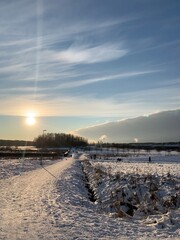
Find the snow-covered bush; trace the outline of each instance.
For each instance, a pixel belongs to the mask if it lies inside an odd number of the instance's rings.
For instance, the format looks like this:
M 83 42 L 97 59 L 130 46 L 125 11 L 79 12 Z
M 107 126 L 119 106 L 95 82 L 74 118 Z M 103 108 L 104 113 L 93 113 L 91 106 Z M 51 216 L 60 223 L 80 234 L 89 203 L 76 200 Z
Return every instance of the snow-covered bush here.
M 167 214 L 169 211 L 177 209 L 180 207 L 180 187 L 178 181 L 179 180 L 177 176 L 171 175 L 171 173 L 166 171 L 162 172 L 162 170 L 160 167 L 160 172 L 148 170 L 149 171 L 141 171 L 135 166 L 133 164 L 127 163 L 127 167 L 134 168 L 134 172 L 128 172 L 121 171 L 121 167 L 117 167 L 116 163 L 106 165 L 102 162 L 98 163 L 94 163 L 87 160 L 82 162 L 84 170 L 91 188 L 92 188 L 96 198 L 96 202 L 100 209 L 108 213 L 112 216 L 117 217 L 147 217 L 150 215 Z M 116 164 L 116 167 L 112 170 L 113 164 Z

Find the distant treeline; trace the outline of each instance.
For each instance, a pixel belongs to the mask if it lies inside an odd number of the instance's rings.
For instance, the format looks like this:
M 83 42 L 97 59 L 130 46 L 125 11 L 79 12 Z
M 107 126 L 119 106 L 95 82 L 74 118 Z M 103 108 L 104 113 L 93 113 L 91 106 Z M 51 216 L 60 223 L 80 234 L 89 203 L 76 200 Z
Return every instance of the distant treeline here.
M 5 147 L 31 146 L 35 146 L 38 148 L 59 148 L 80 147 L 84 147 L 89 148 L 93 147 L 98 148 L 108 148 L 135 149 L 139 149 L 150 150 L 154 149 L 159 150 L 175 150 L 180 151 L 180 142 L 176 142 L 154 143 L 106 143 L 100 142 L 92 144 L 88 144 L 88 140 L 82 137 L 71 135 L 73 134 L 57 133 L 46 133 L 48 134 L 44 134 L 40 135 L 33 140 L 35 141 L 14 140 L 8 140 L 0 139 L 0 146 L 2 147 L 7 146 Z
M 0 146 L 16 146 L 14 147 L 18 146 L 16 147 L 21 146 L 33 146 L 34 144 L 34 142 L 32 141 L 16 140 L 6 140 L 0 139 Z
M 85 147 L 88 145 L 88 141 L 84 138 L 72 135 L 73 134 L 57 133 L 46 133 L 48 134 L 43 134 L 34 139 L 34 143 L 36 147 L 41 148 L 52 148 L 69 147 Z
M 161 151 L 162 150 L 173 150 L 180 151 L 180 142 L 175 142 L 157 143 L 107 143 L 97 142 L 99 143 L 93 145 L 96 147 L 105 148 L 117 148 L 126 149 L 137 149 L 151 150 L 153 149 Z

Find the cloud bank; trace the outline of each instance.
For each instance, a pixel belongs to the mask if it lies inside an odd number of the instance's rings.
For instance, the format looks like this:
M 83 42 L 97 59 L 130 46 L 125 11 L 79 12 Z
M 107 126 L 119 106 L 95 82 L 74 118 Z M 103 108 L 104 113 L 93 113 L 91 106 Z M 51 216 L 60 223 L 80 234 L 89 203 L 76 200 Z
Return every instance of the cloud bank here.
M 82 136 L 94 141 L 98 141 L 103 136 L 108 136 L 107 142 L 116 142 L 121 143 L 134 142 L 167 142 L 180 141 L 180 110 L 174 110 L 172 111 L 167 111 L 149 115 L 149 117 L 144 117 L 144 116 L 117 122 L 113 122 L 83 129 L 77 130 L 74 134 Z

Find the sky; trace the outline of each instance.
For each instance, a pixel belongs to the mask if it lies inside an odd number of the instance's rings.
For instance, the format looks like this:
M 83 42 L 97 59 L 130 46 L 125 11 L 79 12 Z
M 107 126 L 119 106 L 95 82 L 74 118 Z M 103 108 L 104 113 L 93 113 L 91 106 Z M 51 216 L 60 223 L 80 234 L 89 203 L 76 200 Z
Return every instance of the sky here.
M 179 10 L 180 6 L 179 0 L 83 0 L 9 0 L 0 2 L 0 139 L 26 139 L 31 140 L 45 129 L 49 132 L 70 132 L 77 129 L 106 122 L 130 118 L 162 111 L 180 108 L 180 30 L 179 26 L 180 20 Z M 37 124 L 28 127 L 25 121 L 25 117 L 30 112 L 35 114 L 37 118 Z

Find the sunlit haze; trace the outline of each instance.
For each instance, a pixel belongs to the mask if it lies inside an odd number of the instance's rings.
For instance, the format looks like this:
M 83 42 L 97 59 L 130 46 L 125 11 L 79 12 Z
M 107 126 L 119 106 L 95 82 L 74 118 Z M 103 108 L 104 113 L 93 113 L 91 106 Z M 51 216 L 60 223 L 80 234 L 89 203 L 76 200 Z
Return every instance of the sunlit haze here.
M 35 124 L 36 122 L 36 118 L 34 114 L 30 114 L 26 117 L 26 121 L 27 125 L 30 125 L 31 126 Z

